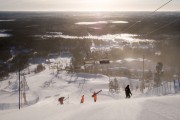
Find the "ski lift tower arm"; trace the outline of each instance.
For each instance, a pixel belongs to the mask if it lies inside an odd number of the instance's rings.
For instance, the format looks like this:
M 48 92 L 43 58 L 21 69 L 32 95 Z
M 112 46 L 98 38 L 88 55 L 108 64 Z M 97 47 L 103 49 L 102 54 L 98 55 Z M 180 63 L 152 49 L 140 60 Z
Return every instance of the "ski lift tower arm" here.
M 102 59 L 98 62 L 101 64 L 110 64 L 110 63 L 109 59 Z

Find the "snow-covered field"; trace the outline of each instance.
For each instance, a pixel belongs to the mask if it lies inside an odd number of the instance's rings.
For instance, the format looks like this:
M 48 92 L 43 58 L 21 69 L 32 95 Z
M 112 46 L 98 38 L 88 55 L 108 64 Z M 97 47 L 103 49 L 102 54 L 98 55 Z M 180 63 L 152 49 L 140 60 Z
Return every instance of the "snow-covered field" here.
M 18 94 L 17 87 L 17 78 L 15 74 L 8 80 L 6 80 L 0 83 L 0 119 L 3 120 L 179 120 L 180 116 L 179 112 L 180 106 L 180 95 L 176 94 L 172 95 L 157 97 L 158 96 L 150 97 L 146 97 L 137 90 L 133 89 L 132 92 L 133 95 L 131 99 L 125 99 L 124 86 L 131 83 L 134 89 L 139 83 L 139 81 L 135 79 L 130 79 L 123 77 L 116 77 L 120 85 L 120 89 L 119 93 L 109 93 L 109 79 L 114 79 L 104 75 L 98 74 L 93 74 L 79 73 L 69 74 L 63 70 L 57 74 L 56 70 L 50 69 L 48 65 L 44 64 L 47 68 L 41 72 L 36 74 L 32 73 L 25 76 L 29 88 L 26 92 L 27 96 L 27 104 L 22 106 L 21 110 L 18 110 Z M 61 61 L 63 67 L 70 59 L 64 57 L 55 59 L 54 58 L 55 62 Z M 91 97 L 94 91 L 98 91 L 101 90 L 103 91 L 98 94 L 97 102 L 95 104 L 92 97 Z M 68 99 L 65 102 L 63 106 L 58 103 L 58 98 L 63 96 Z M 85 95 L 85 102 L 82 104 L 80 104 L 81 95 Z M 16 86 L 13 87 L 8 85 L 9 80 L 12 82 L 10 83 Z M 34 65 L 29 69 L 35 69 Z M 2 107 L 5 103 L 8 107 L 6 106 Z

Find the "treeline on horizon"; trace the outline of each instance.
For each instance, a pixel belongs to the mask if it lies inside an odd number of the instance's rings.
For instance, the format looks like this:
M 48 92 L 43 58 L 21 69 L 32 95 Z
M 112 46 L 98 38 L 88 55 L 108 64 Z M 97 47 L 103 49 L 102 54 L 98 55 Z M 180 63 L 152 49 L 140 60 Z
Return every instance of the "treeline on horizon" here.
M 63 14 L 57 13 L 49 14 L 41 13 L 37 14 L 31 13 L 20 13 L 22 14 L 17 13 L 15 14 L 10 12 L 8 15 L 5 13 L 0 13 L 0 19 L 15 19 L 15 21 L 9 22 L 0 22 L 1 28 L 11 30 L 6 32 L 7 33 L 12 34 L 12 37 L 0 38 L 0 61 L 6 61 L 11 57 L 10 50 L 14 47 L 18 50 L 28 49 L 32 51 L 28 54 L 20 55 L 20 57 L 16 56 L 13 62 L 17 63 L 22 56 L 24 60 L 23 64 L 27 63 L 28 58 L 32 57 L 33 52 L 37 52 L 39 56 L 46 56 L 52 52 L 59 52 L 67 50 L 71 52 L 76 59 L 77 60 L 76 64 L 83 64 L 84 58 L 92 57 L 95 59 L 100 59 L 108 54 L 109 54 L 109 58 L 113 60 L 122 59 L 126 57 L 142 57 L 143 53 L 148 58 L 155 61 L 161 61 L 166 64 L 180 68 L 180 64 L 179 63 L 180 59 L 179 55 L 180 47 L 180 34 L 180 20 L 166 27 L 147 36 L 144 36 L 144 34 L 148 33 L 176 19 L 179 19 L 179 13 L 165 13 L 149 16 L 148 13 L 134 13 L 136 14 L 116 13 L 112 14 L 108 13 L 103 15 L 94 17 L 94 15 L 90 15 L 85 13 L 73 15 L 73 13 Z M 90 49 L 92 40 L 87 40 L 55 38 L 51 38 L 43 39 L 35 37 L 33 35 L 44 35 L 48 32 L 61 32 L 66 35 L 83 36 L 89 33 L 93 35 L 116 34 L 122 33 L 135 34 L 142 35 L 138 38 L 148 39 L 152 39 L 156 40 L 155 46 L 154 50 L 149 49 L 133 48 L 128 47 L 124 49 L 113 49 L 107 53 L 103 52 L 90 53 Z M 100 30 L 94 30 L 87 26 L 74 25 L 76 22 L 91 21 L 101 21 L 103 20 L 113 20 L 128 21 L 128 24 L 104 24 L 94 25 L 94 27 L 98 27 L 103 28 Z M 102 45 L 109 43 L 104 41 L 98 40 L 93 40 L 96 45 Z M 123 31 L 131 25 L 138 20 L 139 23 L 127 31 Z M 159 56 L 155 56 L 154 53 L 156 51 L 161 51 L 162 54 Z M 140 21 L 144 15 L 147 16 L 143 21 Z M 15 66 L 13 69 L 14 70 L 18 69 Z

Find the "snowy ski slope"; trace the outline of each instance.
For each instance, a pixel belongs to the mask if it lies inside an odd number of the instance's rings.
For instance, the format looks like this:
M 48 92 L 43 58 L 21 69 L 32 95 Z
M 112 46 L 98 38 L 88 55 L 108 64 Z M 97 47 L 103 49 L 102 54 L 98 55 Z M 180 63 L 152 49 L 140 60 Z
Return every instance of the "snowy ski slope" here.
M 9 89 L 5 89 L 8 85 L 8 80 L 1 82 L 0 91 L 0 107 L 2 107 L 2 104 L 7 104 L 12 107 L 7 107 L 1 108 L 0 113 L 0 119 L 3 120 L 180 120 L 179 108 L 180 110 L 180 95 L 176 94 L 158 97 L 157 96 L 151 97 L 147 97 L 143 95 L 137 90 L 132 90 L 133 97 L 130 99 L 125 99 L 124 89 L 123 86 L 126 86 L 131 81 L 133 89 L 139 84 L 139 80 L 130 80 L 128 78 L 120 77 L 116 77 L 121 87 L 119 93 L 120 94 L 113 93 L 109 93 L 108 87 L 109 79 L 107 76 L 98 74 L 91 74 L 81 73 L 69 74 L 65 71 L 62 71 L 58 74 L 56 74 L 56 70 L 49 69 L 48 65 L 46 65 L 46 69 L 38 74 L 34 74 L 26 75 L 26 80 L 29 87 L 29 91 L 27 93 L 27 99 L 28 103 L 34 103 L 32 102 L 38 99 L 33 105 L 28 104 L 22 107 L 21 110 L 18 110 L 18 106 L 13 104 L 18 104 L 18 96 L 17 91 L 13 91 L 13 92 Z M 94 91 L 98 91 L 102 89 L 102 92 L 98 94 L 97 102 L 95 104 L 93 101 L 92 95 Z M 58 98 L 62 96 L 70 98 L 65 101 L 64 105 L 60 105 L 58 102 Z M 85 100 L 84 104 L 80 104 L 81 95 L 85 95 Z M 68 61 L 68 58 L 62 58 L 64 63 Z M 10 80 L 16 82 L 16 75 Z

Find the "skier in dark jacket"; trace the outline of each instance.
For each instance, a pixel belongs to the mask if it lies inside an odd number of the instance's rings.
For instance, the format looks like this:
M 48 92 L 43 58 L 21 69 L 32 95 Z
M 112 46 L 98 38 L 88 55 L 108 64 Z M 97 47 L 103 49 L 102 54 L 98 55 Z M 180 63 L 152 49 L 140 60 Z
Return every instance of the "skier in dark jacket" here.
M 130 98 L 132 95 L 131 91 L 129 87 L 129 85 L 127 85 L 125 89 L 126 98 Z
M 65 97 L 60 97 L 58 100 L 61 105 L 63 105 L 63 102 Z

